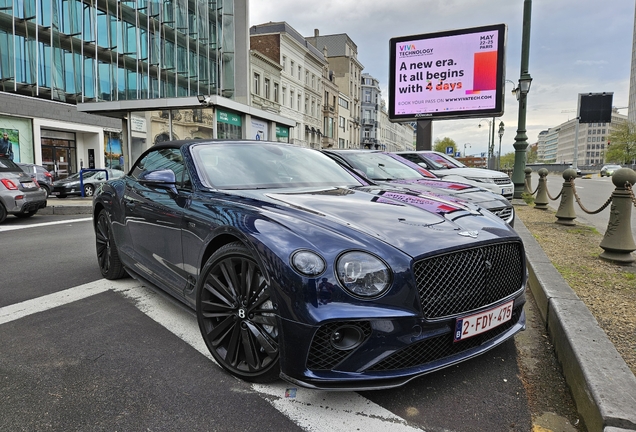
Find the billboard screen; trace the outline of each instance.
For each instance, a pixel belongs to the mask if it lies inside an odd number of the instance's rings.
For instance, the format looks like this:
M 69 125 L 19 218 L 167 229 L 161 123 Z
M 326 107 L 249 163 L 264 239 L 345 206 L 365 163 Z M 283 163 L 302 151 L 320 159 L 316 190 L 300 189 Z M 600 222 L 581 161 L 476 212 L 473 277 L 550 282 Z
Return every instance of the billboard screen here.
M 613 92 L 605 92 L 603 93 L 599 93 L 579 94 L 579 118 L 580 123 L 610 123 L 611 119 L 613 98 Z
M 434 119 L 503 116 L 504 104 L 505 63 L 504 59 L 507 28 L 505 24 L 487 26 L 411 36 L 398 37 L 390 39 L 389 104 L 389 120 L 402 122 L 423 119 Z

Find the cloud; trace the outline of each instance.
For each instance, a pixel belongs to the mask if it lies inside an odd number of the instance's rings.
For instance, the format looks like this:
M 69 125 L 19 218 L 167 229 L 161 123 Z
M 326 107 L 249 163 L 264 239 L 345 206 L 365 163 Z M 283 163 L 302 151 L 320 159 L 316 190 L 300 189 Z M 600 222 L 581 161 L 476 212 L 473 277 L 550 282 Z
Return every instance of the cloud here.
M 605 60 L 577 60 L 574 65 L 582 65 L 589 66 L 604 65 L 609 64 L 609 62 Z

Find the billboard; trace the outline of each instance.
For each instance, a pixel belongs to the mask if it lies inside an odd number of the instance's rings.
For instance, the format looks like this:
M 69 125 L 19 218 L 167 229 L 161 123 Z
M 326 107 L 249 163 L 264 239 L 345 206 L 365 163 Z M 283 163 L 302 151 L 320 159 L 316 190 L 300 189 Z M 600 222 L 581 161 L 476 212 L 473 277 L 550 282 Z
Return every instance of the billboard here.
M 611 119 L 613 98 L 613 92 L 605 92 L 599 93 L 579 94 L 579 123 L 610 123 Z
M 402 122 L 423 119 L 439 119 L 502 116 L 504 111 L 505 51 L 507 28 L 505 24 L 487 26 L 394 38 L 390 40 L 389 100 L 389 120 L 396 122 Z

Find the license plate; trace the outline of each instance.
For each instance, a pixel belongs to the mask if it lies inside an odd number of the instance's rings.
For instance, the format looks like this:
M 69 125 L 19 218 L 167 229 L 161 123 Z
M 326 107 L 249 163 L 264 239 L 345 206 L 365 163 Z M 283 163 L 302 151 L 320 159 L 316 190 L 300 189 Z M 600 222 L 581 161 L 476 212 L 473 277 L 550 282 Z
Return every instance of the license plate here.
M 52 195 L 56 196 L 60 194 L 59 192 L 54 191 L 50 193 L 52 194 L 50 195 Z
M 513 192 L 513 188 L 502 188 L 502 195 L 504 195 L 509 194 Z
M 514 301 L 511 301 L 498 307 L 473 315 L 457 319 L 455 327 L 454 342 L 460 341 L 482 333 L 492 329 L 508 321 L 512 318 L 512 310 Z
M 33 182 L 22 182 L 22 187 L 25 188 L 29 189 L 30 188 L 34 188 L 35 186 Z

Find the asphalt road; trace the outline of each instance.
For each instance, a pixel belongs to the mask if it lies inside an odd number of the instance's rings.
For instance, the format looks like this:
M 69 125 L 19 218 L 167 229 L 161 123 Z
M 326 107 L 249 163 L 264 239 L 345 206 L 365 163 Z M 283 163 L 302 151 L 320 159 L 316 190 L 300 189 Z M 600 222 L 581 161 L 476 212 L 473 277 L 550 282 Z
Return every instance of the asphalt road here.
M 113 282 L 102 279 L 96 263 L 93 230 L 85 215 L 73 216 L 38 215 L 25 221 L 10 217 L 0 227 L 0 417 L 0 431 L 186 430 L 195 431 L 381 431 L 388 428 L 392 431 L 530 431 L 537 423 L 556 432 L 580 430 L 567 425 L 569 420 L 555 415 L 557 421 L 547 426 L 545 416 L 551 413 L 574 412 L 568 396 L 564 392 L 551 350 L 544 342 L 542 324 L 533 318 L 527 331 L 482 356 L 426 376 L 397 389 L 371 392 L 323 392 L 297 388 L 281 380 L 273 385 L 252 385 L 229 376 L 212 361 L 200 336 L 194 314 L 164 294 L 130 279 Z M 538 405 L 535 400 L 554 401 L 553 406 Z M 529 316 L 535 316 L 534 306 L 528 303 Z M 528 344 L 530 339 L 541 341 L 531 348 Z

